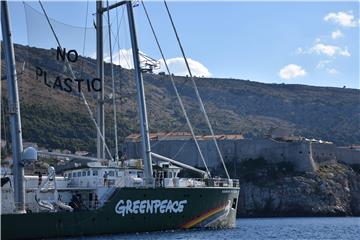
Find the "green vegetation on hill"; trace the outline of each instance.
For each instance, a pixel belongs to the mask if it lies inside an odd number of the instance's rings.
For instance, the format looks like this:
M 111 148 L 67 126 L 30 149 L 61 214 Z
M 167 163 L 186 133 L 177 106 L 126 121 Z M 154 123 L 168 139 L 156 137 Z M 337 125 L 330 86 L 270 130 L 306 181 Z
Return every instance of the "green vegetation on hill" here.
M 333 141 L 339 145 L 360 144 L 360 117 L 359 90 L 297 85 L 269 84 L 233 79 L 200 78 L 196 80 L 216 134 L 229 133 L 242 133 L 249 137 L 261 137 L 274 127 L 280 127 L 288 129 L 295 134 L 318 139 Z M 26 141 L 36 142 L 41 146 L 52 148 L 64 148 L 74 151 L 78 149 L 95 152 L 96 131 L 79 96 L 48 87 L 40 80 L 36 79 L 35 67 L 40 65 L 51 72 L 52 76 L 69 76 L 55 57 L 56 53 L 54 49 L 48 50 L 16 45 L 15 50 L 17 63 L 20 67 L 25 60 L 26 64 L 25 72 L 19 76 L 19 83 L 23 128 L 23 136 Z M 170 82 L 167 75 L 144 74 L 145 87 L 151 132 L 166 131 L 188 131 Z M 128 134 L 138 132 L 138 117 L 136 105 L 136 97 L 135 84 L 132 71 L 115 66 L 117 93 L 118 131 L 121 142 Z M 199 109 L 195 94 L 188 77 L 174 77 L 197 134 L 198 133 L 208 133 L 205 121 Z M 95 76 L 95 69 L 94 60 L 81 58 L 73 66 L 77 76 L 81 76 L 80 68 L 84 70 L 86 79 Z M 109 146 L 113 147 L 112 109 L 109 103 L 106 108 L 106 133 Z M 109 64 L 105 64 L 106 95 L 111 93 L 111 85 Z M 85 93 L 91 108 L 95 112 L 95 95 L 91 93 Z M 3 97 L 7 96 L 6 92 L 6 84 L 2 84 Z

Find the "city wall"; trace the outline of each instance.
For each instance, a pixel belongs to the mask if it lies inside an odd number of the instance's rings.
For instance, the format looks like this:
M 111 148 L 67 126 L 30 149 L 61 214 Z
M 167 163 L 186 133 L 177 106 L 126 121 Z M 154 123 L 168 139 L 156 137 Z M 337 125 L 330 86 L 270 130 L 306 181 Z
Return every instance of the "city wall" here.
M 246 139 L 228 140 L 224 140 L 219 140 L 218 143 L 225 162 L 235 164 L 242 161 L 250 159 L 262 158 L 273 163 L 282 162 L 291 162 L 297 171 L 313 171 L 317 169 L 312 154 L 312 143 L 306 141 L 286 142 L 276 141 L 272 139 Z M 164 140 L 160 141 L 151 141 L 152 149 L 153 152 L 166 156 L 190 165 L 200 167 L 204 166 L 194 143 L 192 140 Z M 199 144 L 205 159 L 209 168 L 216 168 L 221 162 L 213 141 L 209 140 L 200 140 Z M 124 152 L 128 158 L 141 158 L 139 142 L 127 142 L 125 145 Z

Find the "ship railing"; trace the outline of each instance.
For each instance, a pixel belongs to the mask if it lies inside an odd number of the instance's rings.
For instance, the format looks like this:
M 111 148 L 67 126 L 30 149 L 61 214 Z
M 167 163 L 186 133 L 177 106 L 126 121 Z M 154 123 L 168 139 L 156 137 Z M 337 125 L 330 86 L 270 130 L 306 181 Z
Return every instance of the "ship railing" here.
M 227 187 L 231 188 L 236 187 L 240 187 L 239 181 L 238 179 L 234 179 L 216 178 L 189 178 L 186 180 L 188 180 L 190 184 L 187 185 L 187 187 Z
M 235 187 L 239 187 L 239 181 L 238 179 L 234 179 L 216 178 L 211 178 L 207 179 L 204 179 L 204 180 L 207 184 L 207 186 L 212 187 L 228 187 L 230 188 Z

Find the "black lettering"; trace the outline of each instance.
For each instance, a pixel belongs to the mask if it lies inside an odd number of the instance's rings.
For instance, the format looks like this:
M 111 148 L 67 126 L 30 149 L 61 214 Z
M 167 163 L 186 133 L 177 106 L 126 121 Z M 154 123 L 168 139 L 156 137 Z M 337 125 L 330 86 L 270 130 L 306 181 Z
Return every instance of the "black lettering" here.
M 43 71 L 40 67 L 36 67 L 36 80 L 38 80 L 38 78 L 42 76 L 43 72 Z
M 70 50 L 67 54 L 67 59 L 71 62 L 76 62 L 78 58 L 78 54 L 76 50 Z M 72 53 L 74 54 L 71 54 Z
M 57 77 L 53 85 L 54 90 L 55 88 L 59 88 L 59 89 L 63 90 L 63 89 L 60 77 Z
M 78 83 L 78 92 L 81 92 L 81 82 L 85 81 L 82 79 L 74 79 L 74 81 Z
M 87 87 L 89 93 L 91 90 L 91 85 L 89 79 L 87 79 L 86 81 L 87 83 Z
M 93 90 L 97 92 L 101 91 L 102 89 L 101 83 L 101 79 L 97 78 L 94 78 L 91 83 L 92 87 Z M 96 88 L 96 86 L 95 82 L 98 82 L 98 88 Z
M 47 72 L 45 71 L 43 71 L 44 76 L 43 80 L 44 78 L 44 84 L 49 87 L 51 88 L 51 86 L 48 82 L 47 84 Z
M 66 49 L 67 48 L 63 48 L 63 49 L 61 53 L 61 48 L 59 47 L 57 47 L 57 60 L 59 60 L 59 56 L 60 56 L 62 61 L 65 61 Z
M 70 84 L 72 84 L 73 81 L 71 80 L 73 79 L 67 78 L 64 80 L 64 84 L 67 88 L 62 89 L 67 92 L 71 92 L 72 90 L 72 89 L 71 85 L 70 86 L 68 82 L 70 82 Z

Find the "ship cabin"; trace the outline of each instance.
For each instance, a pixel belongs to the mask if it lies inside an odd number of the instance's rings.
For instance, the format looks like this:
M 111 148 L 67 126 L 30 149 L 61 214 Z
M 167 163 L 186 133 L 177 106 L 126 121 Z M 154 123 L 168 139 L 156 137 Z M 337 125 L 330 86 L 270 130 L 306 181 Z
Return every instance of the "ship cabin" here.
M 89 163 L 85 166 L 82 166 L 78 168 L 69 169 L 64 171 L 63 176 L 67 179 L 69 183 L 69 187 L 80 188 L 98 188 L 103 186 L 106 187 L 138 187 L 143 185 L 143 170 L 141 165 L 128 165 L 124 167 L 121 167 L 117 165 L 102 165 L 99 163 L 95 162 L 93 163 Z
M 105 187 L 140 187 L 144 184 L 143 179 L 143 168 L 141 160 L 131 159 L 124 162 L 123 166 L 115 165 L 103 165 L 97 162 L 89 163 L 85 166 L 65 170 L 63 174 L 64 178 L 67 179 L 69 188 L 96 188 L 104 186 Z M 178 176 L 182 168 L 173 165 L 167 162 L 159 162 L 153 165 L 153 176 L 155 180 L 155 185 L 158 187 L 176 187 L 180 185 Z
M 180 180 L 178 176 L 182 168 L 175 166 L 170 163 L 166 162 L 157 162 L 159 163 L 153 165 L 153 176 L 155 180 L 155 185 L 158 187 L 176 187 L 180 185 L 179 180 Z

